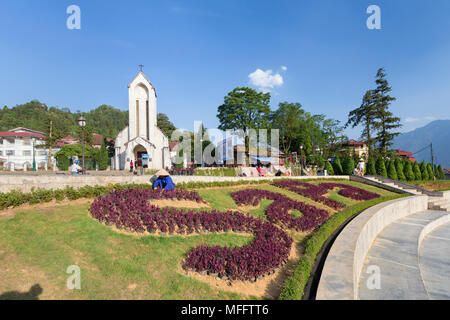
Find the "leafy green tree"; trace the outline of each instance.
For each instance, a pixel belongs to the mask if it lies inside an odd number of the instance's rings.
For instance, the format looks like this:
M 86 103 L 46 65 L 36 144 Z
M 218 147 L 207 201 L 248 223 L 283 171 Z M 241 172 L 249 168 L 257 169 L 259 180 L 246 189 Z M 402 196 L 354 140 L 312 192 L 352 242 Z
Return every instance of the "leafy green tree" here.
M 327 160 L 325 167 L 325 168 L 327 171 L 328 175 L 333 175 L 335 174 L 333 168 L 332 164 L 328 161 Z
M 423 160 L 420 164 L 420 168 L 422 179 L 422 180 L 426 180 L 425 181 L 430 179 L 428 175 L 428 171 L 426 163 Z
M 158 128 L 169 138 L 170 141 L 173 131 L 177 130 L 176 129 L 175 125 L 171 122 L 166 114 L 162 113 L 158 113 L 157 116 L 157 124 Z
M 377 87 L 374 91 L 374 100 L 376 120 L 375 126 L 378 132 L 376 139 L 379 143 L 380 148 L 382 155 L 386 155 L 388 149 L 392 144 L 393 139 L 401 132 L 394 131 L 400 127 L 401 127 L 400 118 L 394 116 L 392 112 L 389 111 L 389 105 L 397 99 L 388 95 L 392 90 L 388 83 L 384 69 L 380 68 L 377 73 L 377 77 L 376 81 Z
M 413 170 L 415 178 L 415 180 L 420 180 L 418 181 L 422 180 L 422 175 L 421 173 L 419 164 L 416 161 L 413 166 Z
M 370 156 L 367 163 L 365 175 L 377 175 L 375 163 L 374 157 L 372 156 Z
M 352 126 L 353 128 L 357 126 L 362 125 L 363 129 L 361 136 L 364 140 L 365 138 L 369 151 L 369 155 L 371 154 L 373 147 L 372 148 L 374 141 L 372 132 L 375 130 L 376 115 L 374 101 L 374 95 L 372 90 L 368 90 L 365 94 L 363 98 L 361 106 L 351 111 L 348 116 L 348 120 L 345 127 Z
M 302 130 L 304 129 L 303 116 L 305 112 L 302 108 L 301 103 L 295 103 L 281 102 L 277 110 L 271 113 L 269 118 L 271 123 L 271 128 L 279 130 L 280 146 L 283 152 L 287 154 L 291 151 L 294 145 L 295 141 L 299 139 Z
M 398 180 L 402 181 L 406 181 L 406 178 L 404 173 L 403 162 L 398 159 L 396 159 L 395 163 L 396 173 L 397 171 Z
M 415 176 L 413 171 L 413 167 L 411 161 L 407 161 L 404 167 L 404 174 L 408 182 L 409 181 L 413 181 L 415 180 Z
M 249 129 L 257 129 L 267 127 L 267 120 L 270 113 L 270 93 L 261 93 L 247 87 L 237 87 L 224 98 L 224 103 L 218 107 L 218 112 L 217 116 L 220 124 L 219 127 L 220 130 L 234 130 L 244 137 L 245 145 L 245 149 L 246 157 L 249 153 L 249 138 L 248 133 Z
M 343 161 L 343 165 L 342 166 L 344 175 L 353 175 L 353 173 L 355 166 L 354 162 L 351 156 L 347 155 L 346 155 Z
M 395 165 L 394 161 L 390 161 L 389 163 L 388 170 L 388 178 L 395 180 L 399 180 Z
M 337 175 L 343 175 L 343 168 L 340 159 L 339 155 L 338 155 L 334 158 L 333 163 L 333 170 L 336 176 Z
M 384 159 L 381 157 L 379 157 L 376 162 L 376 169 L 377 175 L 385 177 L 388 177 L 387 170 L 386 168 Z

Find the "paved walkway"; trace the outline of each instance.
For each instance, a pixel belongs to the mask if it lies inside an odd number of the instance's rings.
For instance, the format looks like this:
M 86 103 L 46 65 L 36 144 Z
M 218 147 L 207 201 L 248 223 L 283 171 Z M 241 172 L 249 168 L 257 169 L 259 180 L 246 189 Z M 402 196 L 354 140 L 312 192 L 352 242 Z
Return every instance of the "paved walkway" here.
M 450 223 L 448 223 L 436 229 L 423 240 L 419 253 L 419 265 L 425 285 L 427 291 L 431 299 L 441 299 L 450 300 Z
M 391 299 L 400 300 L 437 299 L 450 299 L 450 224 L 434 230 L 423 242 L 421 248 L 418 248 L 419 236 L 424 226 L 448 213 L 441 211 L 425 211 L 400 219 L 386 227 L 377 237 L 369 251 L 362 271 L 359 288 L 359 299 L 366 299 L 380 300 Z M 374 288 L 376 277 L 372 272 L 379 268 L 380 288 Z

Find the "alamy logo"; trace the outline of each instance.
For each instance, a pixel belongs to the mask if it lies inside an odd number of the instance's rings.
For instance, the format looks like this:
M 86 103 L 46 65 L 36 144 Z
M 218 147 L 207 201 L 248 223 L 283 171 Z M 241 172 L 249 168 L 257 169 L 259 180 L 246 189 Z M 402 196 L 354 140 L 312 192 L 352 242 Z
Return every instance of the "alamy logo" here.
M 71 30 L 75 30 L 73 29 L 80 30 L 81 28 L 81 10 L 79 6 L 75 5 L 69 5 L 71 6 L 67 7 L 66 13 L 71 15 L 67 18 L 66 24 L 68 29 Z
M 380 267 L 375 265 L 369 265 L 367 269 L 366 273 L 371 275 L 367 278 L 366 284 L 368 289 L 371 290 L 377 289 L 381 289 L 381 276 Z
M 368 18 L 366 24 L 368 29 L 372 30 L 377 29 L 377 30 L 381 29 L 381 10 L 379 6 L 377 5 L 370 5 L 367 9 L 367 14 L 371 14 Z
M 72 275 L 68 277 L 66 284 L 68 289 L 72 290 L 77 289 L 77 290 L 81 290 L 81 271 L 79 266 L 75 265 L 72 265 L 67 268 L 66 273 Z

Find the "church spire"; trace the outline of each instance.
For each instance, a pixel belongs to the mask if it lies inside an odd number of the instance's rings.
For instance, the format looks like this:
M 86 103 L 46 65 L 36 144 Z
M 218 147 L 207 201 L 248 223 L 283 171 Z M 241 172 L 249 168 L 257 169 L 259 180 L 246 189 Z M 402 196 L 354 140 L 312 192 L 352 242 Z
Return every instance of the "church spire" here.
M 139 65 L 140 71 L 141 72 L 143 72 L 143 67 L 145 66 L 141 64 Z

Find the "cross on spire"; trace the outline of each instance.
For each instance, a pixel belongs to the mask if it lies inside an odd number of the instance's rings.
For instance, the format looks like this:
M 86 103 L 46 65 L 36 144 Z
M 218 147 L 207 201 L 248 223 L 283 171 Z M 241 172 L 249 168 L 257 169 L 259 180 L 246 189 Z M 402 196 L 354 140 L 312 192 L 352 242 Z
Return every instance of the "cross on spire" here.
M 143 67 L 145 66 L 141 64 L 139 65 L 140 71 L 141 72 L 143 72 Z

